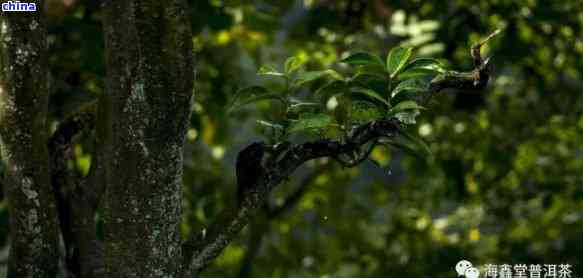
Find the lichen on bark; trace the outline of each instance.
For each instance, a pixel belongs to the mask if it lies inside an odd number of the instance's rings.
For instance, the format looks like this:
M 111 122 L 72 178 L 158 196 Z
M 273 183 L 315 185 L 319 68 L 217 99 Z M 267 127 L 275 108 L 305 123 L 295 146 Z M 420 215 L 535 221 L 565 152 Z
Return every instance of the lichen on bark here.
M 16 13 L 2 12 L 0 20 L 0 144 L 3 163 L 6 165 L 5 181 L 10 217 L 11 252 L 8 277 L 55 277 L 58 267 L 58 232 L 55 202 L 50 182 L 46 119 L 49 95 L 47 85 L 47 55 L 46 26 L 42 12 L 22 14 Z M 42 1 L 35 1 L 38 7 Z
M 186 1 L 176 0 L 163 2 L 151 0 L 133 1 L 105 1 L 103 6 L 107 70 L 108 77 L 106 95 L 100 100 L 100 124 L 98 141 L 105 145 L 105 177 L 106 189 L 104 198 L 105 264 L 107 277 L 181 277 L 182 252 L 180 232 L 182 189 L 182 151 L 191 107 L 193 75 L 191 34 Z

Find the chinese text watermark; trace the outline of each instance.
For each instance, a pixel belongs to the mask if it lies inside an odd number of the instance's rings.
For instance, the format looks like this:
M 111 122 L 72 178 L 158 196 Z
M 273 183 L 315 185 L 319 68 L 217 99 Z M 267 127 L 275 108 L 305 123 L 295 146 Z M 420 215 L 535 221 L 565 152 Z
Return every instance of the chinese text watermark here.
M 459 277 L 472 278 L 479 278 L 481 273 L 483 278 L 573 278 L 573 266 L 569 264 L 514 264 L 516 265 L 504 264 L 499 265 L 493 264 L 488 264 L 484 265 L 481 271 L 470 262 L 466 260 L 461 260 L 456 264 L 455 269 Z

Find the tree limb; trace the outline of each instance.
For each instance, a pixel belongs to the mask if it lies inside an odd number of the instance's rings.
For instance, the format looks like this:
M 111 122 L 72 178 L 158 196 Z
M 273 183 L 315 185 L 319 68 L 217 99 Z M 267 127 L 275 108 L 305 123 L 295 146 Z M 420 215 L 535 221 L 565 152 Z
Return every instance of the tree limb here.
M 93 128 L 95 123 L 97 108 L 97 101 L 93 101 L 82 106 L 75 112 L 69 116 L 62 122 L 58 126 L 49 139 L 49 150 L 52 155 L 64 154 L 64 152 L 71 143 L 74 137 L 83 130 Z
M 481 52 L 482 47 L 495 36 L 502 32 L 498 29 L 491 34 L 485 39 L 473 45 L 470 50 L 470 55 L 474 63 L 475 68 L 471 71 L 465 72 L 448 71 L 444 73 L 440 74 L 433 78 L 430 84 L 429 91 L 431 95 L 446 89 L 482 89 L 486 87 L 490 77 L 491 69 L 489 59 L 483 59 Z
M 254 190 L 245 196 L 238 210 L 234 213 L 229 211 L 219 216 L 217 221 L 199 235 L 194 247 L 195 251 L 188 267 L 190 275 L 196 275 L 219 255 L 222 250 L 228 245 L 245 226 L 263 204 L 269 193 L 301 165 L 310 160 L 323 157 L 331 157 L 356 151 L 364 144 L 381 137 L 392 137 L 396 136 L 400 127 L 399 121 L 395 118 L 388 118 L 370 122 L 362 126 L 345 142 L 330 140 L 321 140 L 299 144 L 292 144 L 282 158 L 269 166 L 265 174 L 259 181 Z
M 370 143 L 374 145 L 380 138 L 393 138 L 398 135 L 401 125 L 397 118 L 385 118 L 378 120 L 372 121 L 357 127 L 345 142 L 324 139 L 300 144 L 289 144 L 288 150 L 284 153 L 282 158 L 268 165 L 264 174 L 257 179 L 257 184 L 252 192 L 246 195 L 238 209 L 225 212 L 219 216 L 216 222 L 202 232 L 193 246 L 194 252 L 190 255 L 185 256 L 186 268 L 188 277 L 195 277 L 218 256 L 225 247 L 231 242 L 250 220 L 264 203 L 269 193 L 302 164 L 313 159 L 325 157 L 337 158 L 341 155 L 359 152 L 360 148 Z M 489 81 L 490 71 L 487 60 L 482 59 L 480 51 L 482 46 L 500 31 L 496 31 L 484 40 L 472 47 L 470 54 L 475 64 L 473 71 L 465 72 L 448 71 L 438 75 L 430 82 L 428 93 L 432 95 L 446 89 L 483 89 Z M 364 155 L 351 163 L 346 163 L 346 166 L 356 166 L 370 155 L 370 148 Z
M 51 168 L 51 176 L 53 191 L 55 196 L 59 222 L 65 246 L 65 258 L 67 269 L 78 277 L 87 277 L 81 274 L 84 269 L 83 265 L 87 264 L 86 255 L 89 251 L 90 240 L 95 240 L 91 232 L 95 230 L 94 223 L 94 215 L 96 204 L 95 197 L 87 194 L 85 188 L 90 187 L 90 178 L 94 173 L 90 173 L 90 177 L 83 179 L 74 176 L 67 171 L 67 162 L 71 157 L 71 150 L 74 138 L 84 130 L 93 129 L 96 121 L 97 102 L 95 101 L 83 106 L 59 124 L 57 129 L 48 140 L 48 145 Z M 95 166 L 92 162 L 92 172 Z

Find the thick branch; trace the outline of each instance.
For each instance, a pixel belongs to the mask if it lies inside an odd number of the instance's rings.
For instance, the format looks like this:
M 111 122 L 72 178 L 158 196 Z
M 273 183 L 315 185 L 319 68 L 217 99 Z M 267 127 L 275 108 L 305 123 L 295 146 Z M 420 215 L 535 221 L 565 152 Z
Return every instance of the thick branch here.
M 438 75 L 431 81 L 429 89 L 430 93 L 436 93 L 446 89 L 484 89 L 488 83 L 491 69 L 489 65 L 489 59 L 483 59 L 482 56 L 481 49 L 487 42 L 500 33 L 500 30 L 496 30 L 485 39 L 473 45 L 470 51 L 470 55 L 474 63 L 475 68 L 471 71 L 467 72 L 463 72 L 449 71 Z
M 192 259 L 187 258 L 189 274 L 195 276 L 216 258 L 225 247 L 231 242 L 250 220 L 264 203 L 269 193 L 301 165 L 310 160 L 323 157 L 339 158 L 342 154 L 361 153 L 361 148 L 367 144 L 374 144 L 379 138 L 392 138 L 398 135 L 401 124 L 396 118 L 386 118 L 367 123 L 357 127 L 348 139 L 344 142 L 332 140 L 321 140 L 295 145 L 291 143 L 281 159 L 267 165 L 267 169 L 257 181 L 254 191 L 246 194 L 237 211 L 222 213 L 216 222 L 202 232 L 195 244 Z M 469 88 L 482 89 L 487 85 L 490 73 L 487 60 L 482 59 L 480 51 L 481 47 L 499 31 L 497 31 L 481 42 L 473 46 L 470 52 L 476 66 L 471 72 L 459 72 L 451 71 L 440 74 L 431 81 L 428 92 L 432 95 L 446 89 L 460 89 Z M 370 154 L 370 148 L 362 156 L 349 163 L 342 163 L 348 166 L 355 166 Z
M 388 118 L 368 123 L 358 128 L 346 142 L 342 142 L 331 140 L 322 140 L 295 145 L 291 145 L 281 159 L 277 161 L 268 168 L 265 175 L 260 179 L 253 192 L 246 194 L 239 209 L 234 213 L 228 212 L 221 215 L 218 220 L 200 235 L 195 246 L 195 253 L 189 267 L 191 274 L 195 275 L 212 261 L 235 237 L 245 226 L 264 202 L 269 193 L 303 163 L 313 159 L 325 157 L 332 157 L 342 154 L 358 151 L 361 146 L 380 137 L 392 137 L 396 135 L 400 127 L 399 121 L 395 118 Z
M 49 139 L 49 150 L 53 159 L 59 159 L 64 157 L 65 152 L 70 145 L 74 137 L 82 131 L 86 129 L 94 128 L 97 108 L 97 102 L 93 101 L 81 107 L 81 108 L 61 122 L 55 131 Z
M 252 225 L 249 238 L 247 244 L 247 249 L 242 261 L 241 267 L 239 271 L 238 277 L 242 278 L 251 276 L 253 261 L 255 259 L 260 248 L 265 235 L 269 229 L 269 223 L 265 223 L 265 220 L 272 220 L 282 216 L 287 211 L 294 207 L 305 194 L 309 187 L 317 177 L 330 168 L 328 163 L 319 166 L 305 177 L 304 177 L 295 190 L 286 197 L 282 204 L 275 207 L 270 207 L 266 201 L 264 208 L 265 219 L 261 217 Z
M 75 137 L 84 130 L 90 130 L 94 128 L 96 120 L 97 106 L 97 101 L 93 101 L 83 106 L 60 123 L 56 130 L 51 136 L 48 141 L 48 145 L 51 165 L 51 174 L 53 181 L 53 186 L 58 198 L 65 198 L 66 192 L 64 192 L 72 188 L 64 188 L 65 182 L 63 179 L 67 176 L 66 161 L 69 159 L 73 141 Z
M 71 158 L 71 150 L 74 138 L 84 130 L 94 129 L 97 106 L 97 102 L 92 102 L 83 106 L 74 113 L 61 122 L 57 129 L 48 140 L 48 144 L 51 166 L 51 179 L 56 201 L 57 211 L 66 251 L 66 265 L 68 270 L 78 277 L 87 277 L 81 274 L 84 267 L 88 246 L 91 240 L 95 239 L 94 215 L 96 204 L 95 197 L 86 195 L 84 188 L 93 186 L 88 184 L 88 178 L 80 179 L 71 174 L 67 169 L 67 160 Z M 96 167 L 92 162 L 92 169 Z

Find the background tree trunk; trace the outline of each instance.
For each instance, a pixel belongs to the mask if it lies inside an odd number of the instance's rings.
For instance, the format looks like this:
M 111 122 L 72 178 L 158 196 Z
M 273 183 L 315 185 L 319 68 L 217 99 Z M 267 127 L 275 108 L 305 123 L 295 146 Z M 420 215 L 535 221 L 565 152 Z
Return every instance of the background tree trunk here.
M 7 167 L 4 185 L 9 204 L 10 220 L 11 250 L 8 277 L 55 277 L 58 267 L 58 231 L 55 202 L 50 182 L 46 119 L 48 106 L 47 70 L 47 58 L 46 27 L 42 11 L 28 13 L 20 12 L 2 12 L 0 19 L 0 131 L 2 160 Z M 40 10 L 42 1 L 34 1 Z
M 97 140 L 103 144 L 106 191 L 104 198 L 105 264 L 107 277 L 179 277 L 181 272 L 182 256 L 180 229 L 182 198 L 182 168 L 184 137 L 189 122 L 193 80 L 192 40 L 186 0 L 167 1 L 147 0 L 119 1 L 104 1 L 104 28 L 106 44 L 107 80 L 106 95 L 100 100 L 100 123 L 101 137 Z

